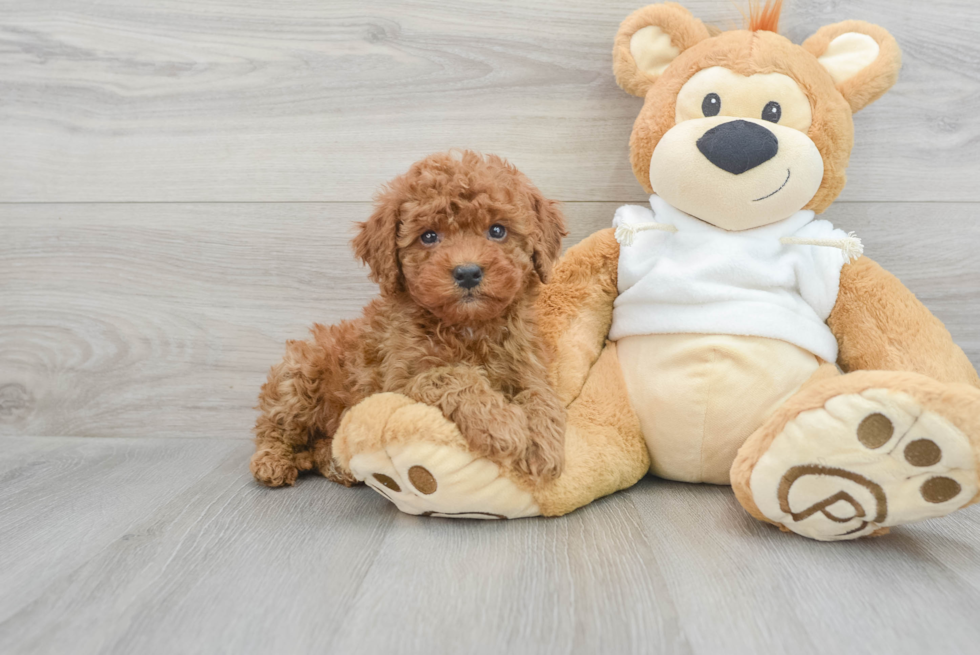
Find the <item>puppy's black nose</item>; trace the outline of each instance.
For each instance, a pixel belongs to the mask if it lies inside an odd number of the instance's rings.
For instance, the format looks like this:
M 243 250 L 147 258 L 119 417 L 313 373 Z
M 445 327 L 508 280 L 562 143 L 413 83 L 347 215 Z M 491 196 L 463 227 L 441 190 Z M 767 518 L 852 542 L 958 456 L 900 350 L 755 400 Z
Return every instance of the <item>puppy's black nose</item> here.
M 453 275 L 456 285 L 465 289 L 471 289 L 479 285 L 482 280 L 483 274 L 483 269 L 479 265 L 470 263 L 455 267 L 453 271 Z
M 697 142 L 698 149 L 712 164 L 728 172 L 738 175 L 752 169 L 773 158 L 778 153 L 778 139 L 771 131 L 755 123 L 743 120 L 734 120 L 719 125 L 705 132 Z

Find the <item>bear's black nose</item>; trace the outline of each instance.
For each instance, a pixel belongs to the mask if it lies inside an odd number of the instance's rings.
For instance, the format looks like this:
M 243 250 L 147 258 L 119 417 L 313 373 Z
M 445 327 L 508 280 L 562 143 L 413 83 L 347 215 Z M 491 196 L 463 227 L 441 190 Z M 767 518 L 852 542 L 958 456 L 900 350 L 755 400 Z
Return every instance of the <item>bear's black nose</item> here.
M 773 158 L 778 153 L 778 139 L 771 131 L 753 122 L 742 120 L 734 120 L 719 125 L 705 132 L 697 142 L 698 149 L 712 164 L 730 173 L 738 175 L 752 169 Z
M 455 267 L 453 271 L 453 275 L 456 285 L 464 289 L 471 289 L 479 285 L 482 280 L 483 274 L 483 270 L 479 265 L 470 263 Z

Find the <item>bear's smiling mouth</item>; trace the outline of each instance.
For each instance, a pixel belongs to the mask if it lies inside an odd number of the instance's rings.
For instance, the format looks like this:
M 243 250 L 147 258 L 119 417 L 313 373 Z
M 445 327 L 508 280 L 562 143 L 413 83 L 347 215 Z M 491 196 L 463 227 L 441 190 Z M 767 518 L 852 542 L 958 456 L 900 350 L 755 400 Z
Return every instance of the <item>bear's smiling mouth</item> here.
M 774 195 L 783 189 L 789 181 L 791 173 L 790 169 L 787 169 L 787 176 L 785 180 L 781 186 L 774 191 L 769 194 L 754 200 L 751 202 L 757 202 L 768 198 Z

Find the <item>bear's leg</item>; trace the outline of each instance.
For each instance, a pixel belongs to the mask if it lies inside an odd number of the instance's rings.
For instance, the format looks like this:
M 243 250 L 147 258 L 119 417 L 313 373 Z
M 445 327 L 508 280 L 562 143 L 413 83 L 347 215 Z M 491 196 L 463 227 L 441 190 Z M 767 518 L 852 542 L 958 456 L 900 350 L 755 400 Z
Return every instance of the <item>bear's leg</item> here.
M 410 514 L 459 518 L 515 518 L 540 515 L 553 516 L 564 514 L 607 494 L 634 484 L 649 470 L 649 458 L 638 421 L 629 404 L 614 345 L 608 345 L 593 367 L 579 397 L 570 405 L 565 439 L 566 455 L 564 471 L 556 481 L 536 486 L 519 473 L 472 454 L 458 429 L 435 408 L 396 394 L 375 394 L 348 411 L 334 439 L 334 453 L 338 465 L 391 501 L 402 511 Z
M 731 469 L 732 484 L 740 504 L 755 517 L 810 538 L 827 541 L 883 534 L 891 526 L 942 516 L 980 500 L 980 389 L 964 384 L 946 384 L 916 373 L 881 371 L 859 371 L 808 383 L 782 406 L 742 446 Z
M 569 406 L 565 439 L 566 456 L 564 471 L 557 480 L 541 489 L 536 495 L 544 516 L 560 516 L 602 497 L 634 485 L 651 469 L 649 451 L 641 429 L 639 420 L 630 403 L 625 381 L 620 367 L 616 343 L 607 343 L 589 374 L 580 394 Z

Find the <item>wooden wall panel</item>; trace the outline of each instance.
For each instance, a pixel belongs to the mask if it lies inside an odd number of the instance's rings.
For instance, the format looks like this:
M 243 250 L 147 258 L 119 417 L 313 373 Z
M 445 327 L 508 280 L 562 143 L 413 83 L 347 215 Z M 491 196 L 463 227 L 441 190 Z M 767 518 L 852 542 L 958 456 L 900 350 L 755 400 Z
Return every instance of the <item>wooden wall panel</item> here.
M 377 290 L 348 248 L 353 222 L 368 215 L 371 206 L 365 203 L 289 204 L 164 204 L 0 205 L 0 225 L 5 226 L 0 261 L 0 434 L 111 436 L 204 436 L 247 437 L 254 415 L 251 408 L 269 366 L 281 356 L 285 339 L 302 338 L 313 321 L 330 323 L 355 316 Z M 975 226 L 976 207 L 971 204 L 839 203 L 825 216 L 864 237 L 869 255 L 897 274 L 945 323 L 976 364 L 980 364 L 980 303 L 977 296 L 980 273 Z M 571 203 L 564 206 L 572 228 L 569 244 L 608 224 L 619 203 Z
M 426 153 L 466 146 L 508 156 L 528 173 L 548 195 L 565 200 L 641 199 L 643 195 L 627 164 L 627 140 L 641 101 L 618 90 L 611 74 L 611 43 L 620 20 L 643 3 L 632 1 L 567 0 L 560 2 L 300 0 L 286 2 L 157 0 L 150 5 L 120 0 L 84 4 L 70 0 L 0 0 L 0 201 L 360 201 L 369 199 L 377 186 Z M 842 199 L 856 201 L 980 201 L 979 117 L 975 107 L 980 88 L 979 4 L 962 0 L 931 2 L 793 0 L 786 3 L 782 30 L 798 43 L 821 25 L 852 17 L 880 23 L 895 33 L 906 55 L 899 85 L 877 104 L 858 115 L 852 179 Z M 685 3 L 698 17 L 726 28 L 739 25 L 739 4 L 720 0 L 690 0 Z

